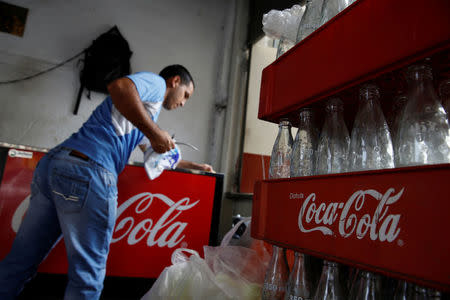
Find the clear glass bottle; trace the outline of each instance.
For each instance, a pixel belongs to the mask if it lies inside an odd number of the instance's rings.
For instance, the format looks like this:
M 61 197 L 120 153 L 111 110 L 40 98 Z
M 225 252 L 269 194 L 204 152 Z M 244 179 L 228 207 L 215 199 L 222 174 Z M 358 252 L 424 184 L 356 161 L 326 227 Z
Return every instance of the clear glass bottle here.
M 324 261 L 324 264 L 321 277 L 319 283 L 313 299 L 316 300 L 342 300 L 347 299 L 343 293 L 342 289 L 340 285 L 339 276 L 339 269 L 337 263 L 328 261 Z
M 288 119 L 282 119 L 279 124 L 279 130 L 272 151 L 270 162 L 269 174 L 269 178 L 273 179 L 278 178 L 289 178 L 290 176 L 291 155 L 292 151 L 293 139 L 291 133 L 291 124 Z
M 380 291 L 380 295 L 381 299 L 394 299 L 394 295 L 398 284 L 398 280 L 394 279 L 394 278 L 382 275 L 378 275 L 380 279 L 379 280 L 381 284 Z
M 388 124 L 391 133 L 391 137 L 393 141 L 400 122 L 401 114 L 407 102 L 407 97 L 406 93 L 402 92 L 397 93 L 392 99 L 392 102 L 390 106 L 389 111 L 386 116 L 386 121 Z
M 415 285 L 413 289 L 414 290 L 413 295 L 413 300 L 428 300 L 428 297 L 427 288 L 421 286 Z
M 310 275 L 307 271 L 305 261 L 305 255 L 299 252 L 295 252 L 294 264 L 289 276 L 288 281 L 286 288 L 285 300 L 293 300 L 291 299 L 300 300 L 311 300 L 313 295 L 312 292 L 313 287 Z
M 440 300 L 442 297 L 442 293 L 440 291 L 430 288 L 428 288 L 427 291 L 428 299 L 433 300 Z
M 283 300 L 285 295 L 285 290 L 289 274 L 289 270 L 284 250 L 277 246 L 273 245 L 273 252 L 268 268 L 266 272 L 265 277 L 262 293 L 262 300 Z
M 276 58 L 278 58 L 294 46 L 294 45 L 295 44 L 287 39 L 283 38 L 279 40 L 279 43 L 277 49 Z
M 359 282 L 361 271 L 361 270 L 355 267 L 351 268 L 349 273 L 349 277 L 347 281 L 347 288 L 349 291 L 349 300 L 353 300 L 356 296 L 358 287 L 359 286 Z
M 352 3 L 348 0 L 324 0 L 321 16 L 320 25 L 321 26 L 323 25 Z
M 390 130 L 391 138 L 394 151 L 394 165 L 397 166 L 399 165 L 399 161 L 398 156 L 396 152 L 398 141 L 398 136 L 399 126 L 401 121 L 402 113 L 404 109 L 408 99 L 406 93 L 400 93 L 393 98 L 392 106 L 390 110 L 386 119 Z
M 323 4 L 324 0 L 306 0 L 305 11 L 299 25 L 296 43 L 297 43 L 304 39 L 317 29 L 320 25 Z
M 379 287 L 380 288 L 379 282 L 377 282 L 377 276 L 371 272 L 365 271 L 361 271 L 361 273 L 356 293 L 352 300 L 381 300 Z
M 315 167 L 315 154 L 317 143 L 318 132 L 313 123 L 313 112 L 311 108 L 302 108 L 299 113 L 299 121 L 298 130 L 293 145 L 291 160 L 290 176 L 292 177 L 309 176 L 314 175 Z
M 439 85 L 439 92 L 441 100 L 443 107 L 446 112 L 448 121 L 450 122 L 450 79 L 444 79 Z
M 407 71 L 407 78 L 409 82 L 408 101 L 402 114 L 401 122 L 399 128 L 399 136 L 395 151 L 399 159 L 399 166 L 405 166 L 429 164 L 450 163 L 450 129 L 446 114 L 437 96 L 433 87 L 431 66 L 425 64 L 411 65 Z
M 388 126 L 380 106 L 379 101 L 380 96 L 378 87 L 373 84 L 364 84 L 359 91 L 359 101 L 358 108 L 352 130 L 349 154 L 349 160 L 348 171 L 356 171 L 382 169 L 394 167 L 394 156 L 392 142 Z
M 325 109 L 326 113 L 324 125 L 323 125 L 318 144 L 316 156 L 316 170 L 315 174 L 319 174 L 340 173 L 345 171 L 347 167 L 348 151 L 349 151 L 350 139 L 348 131 L 344 121 L 343 112 L 343 102 L 338 98 L 332 98 L 328 100 Z
M 412 300 L 413 298 L 413 286 L 409 283 L 405 281 L 399 281 L 398 284 L 397 288 L 396 288 L 394 296 L 394 300 Z

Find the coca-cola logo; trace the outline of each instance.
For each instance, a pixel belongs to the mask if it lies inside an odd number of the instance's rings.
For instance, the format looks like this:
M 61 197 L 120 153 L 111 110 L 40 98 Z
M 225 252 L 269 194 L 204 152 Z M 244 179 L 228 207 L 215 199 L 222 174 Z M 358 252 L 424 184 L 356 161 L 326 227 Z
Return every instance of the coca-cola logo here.
M 116 226 L 113 233 L 112 244 L 126 238 L 129 245 L 134 245 L 143 240 L 150 247 L 157 245 L 160 247 L 166 246 L 172 248 L 179 244 L 186 236 L 182 234 L 189 223 L 176 221 L 175 220 L 182 212 L 190 209 L 196 205 L 199 201 L 191 203 L 189 198 L 183 198 L 176 202 L 172 200 L 168 197 L 162 194 L 154 194 L 146 192 L 135 195 L 128 199 L 118 207 L 117 214 Z M 169 207 L 160 218 L 155 222 L 152 218 L 147 218 L 136 224 L 133 215 L 132 205 L 136 204 L 133 212 L 137 215 L 142 214 L 148 210 L 155 199 L 160 200 Z M 132 212 L 125 215 L 125 211 Z M 121 219 L 123 213 L 125 216 Z
M 355 191 L 346 202 L 331 202 L 327 204 L 323 202 L 316 201 L 316 194 L 312 193 L 307 196 L 303 203 L 298 216 L 298 226 L 301 232 L 307 233 L 315 231 L 318 231 L 325 235 L 337 236 L 337 232 L 341 237 L 346 238 L 355 235 L 358 239 L 362 239 L 367 236 L 372 240 L 386 241 L 390 243 L 398 238 L 400 231 L 399 225 L 401 214 L 389 214 L 389 210 L 390 206 L 398 201 L 404 192 L 404 187 L 397 194 L 393 188 L 389 188 L 384 194 L 372 189 Z M 368 213 L 362 214 L 361 210 L 368 201 L 378 201 L 376 208 L 371 215 Z M 338 227 L 334 224 L 339 221 Z
M 116 222 L 111 243 L 115 243 L 124 239 L 130 245 L 134 245 L 140 242 L 144 243 L 149 247 L 155 246 L 172 248 L 182 242 L 185 237 L 184 232 L 189 223 L 177 221 L 176 220 L 180 214 L 192 208 L 198 204 L 200 200 L 193 202 L 187 197 L 181 199 L 175 202 L 164 194 L 153 194 L 148 192 L 144 192 L 133 196 L 118 206 Z M 29 205 L 29 195 L 20 204 L 15 211 L 11 220 L 11 227 L 16 234 Z M 157 220 L 149 217 L 151 212 L 150 208 L 154 200 L 161 201 L 167 206 L 167 210 Z M 138 222 L 134 218 L 145 213 L 146 218 Z M 159 209 L 158 214 L 161 214 Z

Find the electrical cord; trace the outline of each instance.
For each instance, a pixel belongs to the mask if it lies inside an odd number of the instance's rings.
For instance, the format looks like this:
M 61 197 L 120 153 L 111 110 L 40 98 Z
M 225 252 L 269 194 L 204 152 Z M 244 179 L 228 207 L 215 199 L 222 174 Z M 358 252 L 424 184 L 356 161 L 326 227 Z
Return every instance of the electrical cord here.
M 46 73 L 51 71 L 57 68 L 62 66 L 67 63 L 73 60 L 83 54 L 87 49 L 84 49 L 79 53 L 64 61 L 48 69 L 29 76 L 23 78 L 5 81 L 0 81 L 0 85 L 6 84 L 10 84 L 23 81 L 28 80 Z

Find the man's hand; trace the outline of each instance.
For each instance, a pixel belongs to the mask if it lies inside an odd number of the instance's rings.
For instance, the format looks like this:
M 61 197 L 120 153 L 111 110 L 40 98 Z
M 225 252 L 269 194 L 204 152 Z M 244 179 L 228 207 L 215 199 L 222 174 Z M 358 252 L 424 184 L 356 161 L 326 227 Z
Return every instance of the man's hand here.
M 183 160 L 181 160 L 178 164 L 177 168 L 192 169 L 199 170 L 208 172 L 215 173 L 211 165 L 207 164 L 201 164 L 189 161 Z
M 211 165 L 207 164 L 200 164 L 201 171 L 202 170 L 208 172 L 210 172 L 215 173 L 215 172 L 212 167 Z
M 175 144 L 169 133 L 165 131 L 158 128 L 152 135 L 149 139 L 152 147 L 155 152 L 159 153 L 163 153 L 169 151 L 174 148 L 175 148 Z

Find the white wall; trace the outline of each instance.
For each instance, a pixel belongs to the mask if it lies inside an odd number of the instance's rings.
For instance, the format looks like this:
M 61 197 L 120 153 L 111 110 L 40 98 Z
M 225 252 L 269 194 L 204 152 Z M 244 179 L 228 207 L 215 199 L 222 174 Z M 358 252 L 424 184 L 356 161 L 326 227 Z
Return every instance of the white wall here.
M 29 9 L 24 36 L 20 37 L 0 32 L 0 81 L 18 78 L 38 72 L 61 62 L 88 47 L 93 39 L 116 24 L 128 42 L 133 53 L 131 63 L 133 72 L 146 70 L 158 73 L 164 66 L 175 63 L 183 64 L 190 70 L 196 83 L 196 91 L 185 107 L 177 111 L 162 111 L 158 123 L 163 129 L 176 134 L 177 140 L 190 142 L 200 148 L 199 152 L 184 149 L 183 158 L 196 161 L 208 161 L 208 127 L 213 109 L 216 83 L 223 53 L 223 42 L 229 1 L 211 0 L 193 0 L 189 1 L 175 0 L 136 0 L 124 1 L 114 0 L 44 1 L 11 0 L 7 2 Z M 0 142 L 5 142 L 44 148 L 50 148 L 61 142 L 81 126 L 96 106 L 104 99 L 105 95 L 93 93 L 90 101 L 83 96 L 78 115 L 73 115 L 79 83 L 78 76 L 79 69 L 75 61 L 37 78 L 18 83 L 0 86 Z M 141 160 L 135 152 L 131 160 Z
M 258 113 L 260 93 L 261 79 L 263 69 L 274 61 L 276 57 L 277 48 L 271 47 L 271 39 L 264 37 L 252 46 L 252 53 L 250 65 L 249 83 L 247 101 L 246 121 L 244 143 L 244 152 L 246 153 L 266 155 L 271 155 L 272 148 L 275 141 L 278 130 L 278 125 L 257 119 Z

